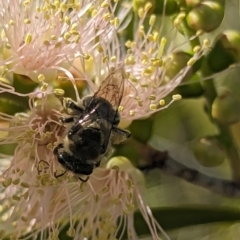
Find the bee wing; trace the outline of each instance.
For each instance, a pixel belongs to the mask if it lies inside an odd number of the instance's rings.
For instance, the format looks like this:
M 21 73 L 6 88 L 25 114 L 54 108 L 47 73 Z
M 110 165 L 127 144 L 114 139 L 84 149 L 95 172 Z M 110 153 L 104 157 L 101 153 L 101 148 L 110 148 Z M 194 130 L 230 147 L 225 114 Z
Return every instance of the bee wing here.
M 101 85 L 97 91 L 94 95 L 96 97 L 100 97 L 104 98 L 110 102 L 113 105 L 114 109 L 118 110 L 118 108 L 121 102 L 124 90 L 124 85 L 125 73 L 123 69 L 121 68 L 120 68 L 110 74 L 101 84 Z

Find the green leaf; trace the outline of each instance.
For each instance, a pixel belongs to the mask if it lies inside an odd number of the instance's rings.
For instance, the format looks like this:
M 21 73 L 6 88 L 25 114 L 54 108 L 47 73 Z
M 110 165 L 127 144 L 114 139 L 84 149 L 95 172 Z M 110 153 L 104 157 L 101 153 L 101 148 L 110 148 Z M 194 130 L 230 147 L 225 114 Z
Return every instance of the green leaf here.
M 240 213 L 239 209 L 231 208 L 219 207 L 209 206 L 196 205 L 192 206 L 167 207 L 165 207 L 152 209 L 153 215 L 164 230 L 171 230 L 179 228 L 191 226 L 200 224 L 204 224 L 225 222 L 226 223 L 240 221 Z M 135 225 L 135 229 L 139 235 L 145 235 L 149 234 L 149 231 L 147 225 L 142 216 L 140 212 L 136 212 L 134 217 Z

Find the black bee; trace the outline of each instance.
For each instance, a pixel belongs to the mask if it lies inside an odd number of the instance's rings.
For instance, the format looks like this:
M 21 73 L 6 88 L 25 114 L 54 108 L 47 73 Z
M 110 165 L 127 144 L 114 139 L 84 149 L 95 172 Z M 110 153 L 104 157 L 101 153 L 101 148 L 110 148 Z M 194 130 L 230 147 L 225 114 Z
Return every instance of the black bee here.
M 107 158 L 111 154 L 112 144 L 118 144 L 126 140 L 131 136 L 130 132 L 117 127 L 120 121 L 120 115 L 118 111 L 118 108 L 121 102 L 124 90 L 124 72 L 121 68 L 111 73 L 102 83 L 96 93 L 92 96 L 86 96 L 79 104 L 68 98 L 63 98 L 62 103 L 65 110 L 69 117 L 65 118 L 61 118 L 61 122 L 71 124 L 62 144 L 61 142 L 54 150 L 54 154 L 56 155 L 59 162 L 67 171 L 70 171 L 77 175 L 81 181 L 85 182 L 89 179 L 89 175 L 93 172 L 94 168 L 99 166 L 103 158 Z M 82 179 L 79 175 L 87 175 L 87 179 Z M 55 173 L 55 177 L 59 177 L 67 172 L 57 175 Z

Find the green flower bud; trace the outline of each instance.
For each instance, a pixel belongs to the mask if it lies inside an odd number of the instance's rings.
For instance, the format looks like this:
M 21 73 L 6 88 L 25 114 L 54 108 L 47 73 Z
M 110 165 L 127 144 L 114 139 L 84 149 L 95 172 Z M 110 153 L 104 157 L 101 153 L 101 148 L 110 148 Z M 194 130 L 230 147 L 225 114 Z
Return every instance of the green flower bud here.
M 222 33 L 227 37 L 226 47 L 228 47 L 229 51 L 231 51 L 235 59 L 235 63 L 236 62 L 240 61 L 240 32 L 233 30 L 227 30 Z
M 225 159 L 225 155 L 224 151 L 219 144 L 215 139 L 206 139 L 204 138 L 199 141 L 195 141 L 191 144 L 190 148 L 191 148 L 197 160 L 202 166 L 207 167 L 214 167 L 219 165 L 222 164 Z
M 209 69 L 213 72 L 219 72 L 224 70 L 230 66 L 230 65 L 239 61 L 240 57 L 239 45 L 240 43 L 240 35 L 238 32 L 230 31 L 226 31 L 226 33 L 220 34 L 217 38 L 215 44 L 212 49 L 211 51 L 206 58 L 206 62 Z
M 199 97 L 203 95 L 204 91 L 201 84 L 198 80 L 198 78 L 194 76 L 190 80 L 186 81 L 186 84 L 178 86 L 177 89 L 180 95 L 184 98 L 192 98 Z
M 148 119 L 141 120 L 137 120 L 133 121 L 133 122 L 130 126 L 130 131 L 132 135 L 133 138 L 142 143 L 146 143 L 149 139 L 151 137 L 152 131 L 153 122 L 151 118 L 146 118 Z
M 178 74 L 180 70 L 186 66 L 188 62 L 192 57 L 192 55 L 188 53 L 181 51 L 176 51 L 178 52 L 173 52 L 171 55 L 171 60 L 167 63 L 165 68 L 166 70 L 165 74 L 166 74 L 167 77 L 171 79 L 172 78 L 177 74 Z M 184 78 L 183 81 L 185 81 L 191 77 L 199 68 L 201 65 L 201 61 L 199 60 L 193 64 L 192 68 Z
M 222 89 L 219 95 L 214 101 L 212 107 L 212 116 L 213 118 L 218 120 L 220 123 L 228 125 L 238 122 L 240 119 L 240 102 L 235 99 L 230 90 L 229 90 L 225 88 L 223 89 Z
M 201 0 L 186 0 L 186 3 L 188 7 L 193 7 L 201 3 L 203 1 Z
M 222 21 L 224 16 L 224 6 L 219 3 L 207 1 L 205 1 L 200 4 L 197 5 L 188 13 L 187 20 L 189 26 L 196 31 L 201 30 L 205 32 L 210 32 L 218 28 Z
M 171 55 L 171 60 L 167 65 L 165 68 L 166 68 L 166 76 L 170 78 L 173 78 L 180 70 L 186 66 L 187 62 L 191 59 L 192 55 L 188 53 L 181 51 L 177 51 L 179 52 L 173 52 Z

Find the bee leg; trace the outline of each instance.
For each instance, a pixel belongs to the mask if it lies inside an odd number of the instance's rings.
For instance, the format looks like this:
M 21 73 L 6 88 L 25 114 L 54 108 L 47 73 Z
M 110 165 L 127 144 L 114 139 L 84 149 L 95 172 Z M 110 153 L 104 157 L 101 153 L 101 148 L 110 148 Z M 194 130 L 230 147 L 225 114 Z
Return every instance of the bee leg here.
M 78 114 L 83 112 L 84 108 L 80 106 L 82 104 L 80 103 L 79 105 L 71 99 L 69 98 L 64 98 L 63 101 L 62 106 L 63 104 L 64 109 L 71 115 L 78 115 Z
M 80 181 L 85 182 L 87 182 L 89 180 L 89 176 L 87 176 L 86 179 L 82 179 L 81 177 L 78 177 Z
M 130 132 L 126 130 L 121 129 L 117 127 L 113 127 L 112 130 L 112 134 L 111 139 L 113 144 L 119 144 L 125 141 L 129 138 L 131 137 L 131 132 Z
M 74 117 L 71 117 L 67 118 L 61 117 L 59 120 L 63 123 L 69 123 L 74 121 Z

